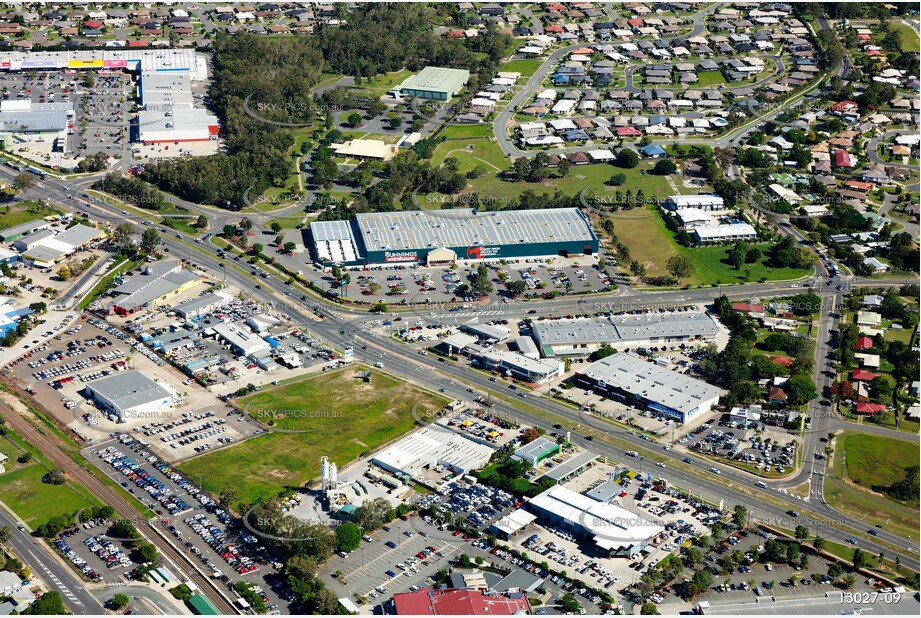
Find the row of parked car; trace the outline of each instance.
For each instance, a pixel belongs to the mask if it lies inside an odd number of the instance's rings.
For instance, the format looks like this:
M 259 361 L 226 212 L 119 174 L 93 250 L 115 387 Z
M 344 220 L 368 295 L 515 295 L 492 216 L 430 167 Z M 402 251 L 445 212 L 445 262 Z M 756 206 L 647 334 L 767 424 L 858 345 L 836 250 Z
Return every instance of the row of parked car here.
M 224 532 L 210 521 L 206 515 L 200 514 L 188 517 L 183 521 L 199 535 L 201 539 L 219 555 L 240 575 L 255 572 L 258 568 L 253 559 L 243 554 L 235 544 L 229 543 Z M 187 543 L 188 546 L 195 550 L 191 544 Z M 209 564 L 213 571 L 217 569 Z
M 54 543 L 55 547 L 88 578 L 93 581 L 98 581 L 102 579 L 100 575 L 62 539 L 58 538 Z
M 97 455 L 141 489 L 148 493 L 151 497 L 156 500 L 172 515 L 177 515 L 191 509 L 185 501 L 174 495 L 171 489 L 166 487 L 165 483 L 158 480 L 136 462 L 113 446 L 97 451 Z M 129 482 L 121 482 L 122 487 L 128 488 Z M 163 513 L 158 510 L 158 515 Z

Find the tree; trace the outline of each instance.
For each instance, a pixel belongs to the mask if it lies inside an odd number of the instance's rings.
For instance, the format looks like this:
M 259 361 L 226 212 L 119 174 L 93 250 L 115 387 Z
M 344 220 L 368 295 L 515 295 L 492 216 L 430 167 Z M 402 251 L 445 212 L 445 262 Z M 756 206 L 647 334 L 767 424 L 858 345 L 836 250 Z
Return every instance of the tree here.
M 827 571 L 828 576 L 835 579 L 843 575 L 844 571 L 843 567 L 837 563 L 831 563 L 828 568 Z
M 666 264 L 669 273 L 676 279 L 679 284 L 682 279 L 693 274 L 694 266 L 689 257 L 679 254 L 669 258 Z
M 252 253 L 255 255 L 259 255 L 263 252 L 264 246 L 262 243 L 254 243 L 252 246 Z
M 281 223 L 277 221 L 273 221 L 270 225 L 270 229 L 274 232 L 277 233 L 281 231 L 282 227 Z
M 799 373 L 789 378 L 784 385 L 784 390 L 789 396 L 791 405 L 802 405 L 816 398 L 818 394 L 817 388 L 811 377 L 804 373 Z
M 558 175 L 562 178 L 567 176 L 572 166 L 571 162 L 567 158 L 562 158 L 558 166 Z
M 65 483 L 65 479 L 64 474 L 62 470 L 58 468 L 54 468 L 45 473 L 42 478 L 42 482 L 47 484 L 54 485 L 61 485 Z
M 461 554 L 458 559 L 458 565 L 462 568 L 468 568 L 472 565 L 470 558 L 467 554 Z
M 581 607 L 575 597 L 572 593 L 565 593 L 560 601 L 560 610 L 565 613 L 578 614 Z
M 130 601 L 129 597 L 124 594 L 120 593 L 113 596 L 109 601 L 109 605 L 112 609 L 117 611 L 127 607 Z
M 236 226 L 232 224 L 225 224 L 222 229 L 222 235 L 226 238 L 233 238 L 236 233 Z
M 29 190 L 37 184 L 36 178 L 33 174 L 26 172 L 22 172 L 13 179 L 12 187 L 13 186 L 19 194 Z
M 864 552 L 860 548 L 855 548 L 852 560 L 854 567 L 859 569 L 864 568 L 871 566 L 872 562 L 870 555 Z
M 656 604 L 652 602 L 646 601 L 641 607 L 641 615 L 659 615 L 658 608 Z
M 67 264 L 63 264 L 57 269 L 57 274 L 60 279 L 66 281 L 71 278 L 72 274 L 70 269 Z
M 507 288 L 510 294 L 517 297 L 524 293 L 527 288 L 527 286 L 523 280 L 516 280 L 507 284 Z
M 57 592 L 46 592 L 27 609 L 22 613 L 25 615 L 35 615 L 39 616 L 56 615 L 64 615 L 69 613 L 60 596 Z
M 622 185 L 626 182 L 627 178 L 624 173 L 617 173 L 612 176 L 609 180 L 607 184 L 614 186 L 618 186 Z
M 527 444 L 540 437 L 541 434 L 539 429 L 532 427 L 528 427 L 530 428 L 525 429 L 519 437 L 519 440 L 522 445 Z
M 155 546 L 150 543 L 140 543 L 137 548 L 139 554 L 144 562 L 152 563 L 156 564 L 158 560 L 158 552 Z
M 879 375 L 870 382 L 870 394 L 875 398 L 881 400 L 891 396 L 895 387 L 894 380 L 888 375 Z
M 9 526 L 5 526 L 0 529 L 0 546 L 4 546 L 8 543 L 12 536 L 12 531 Z
M 140 251 L 146 255 L 150 255 L 156 252 L 161 240 L 159 232 L 156 229 L 148 228 L 142 233 L 140 245 Z
M 296 246 L 296 242 L 288 241 L 290 242 L 285 242 L 283 246 L 283 250 L 287 253 L 291 253 L 295 250 Z
M 356 510 L 356 522 L 358 526 L 367 531 L 375 530 L 393 519 L 393 509 L 387 499 L 383 498 L 377 498 L 363 503 Z
M 802 525 L 797 525 L 794 532 L 794 537 L 797 539 L 804 539 L 808 537 L 810 533 L 808 526 Z
M 112 241 L 118 248 L 122 249 L 126 248 L 132 244 L 132 238 L 136 231 L 135 226 L 129 222 L 121 222 L 114 230 L 112 236 Z
M 822 305 L 822 298 L 813 293 L 796 294 L 791 300 L 791 305 L 795 314 L 803 316 L 808 316 L 817 314 L 820 310 Z
M 629 148 L 622 148 L 620 152 L 617 154 L 616 161 L 616 166 L 629 169 L 636 168 L 639 163 L 639 156 L 635 151 Z
M 713 585 L 713 576 L 708 570 L 700 570 L 695 572 L 688 586 L 688 590 L 690 597 L 694 597 L 708 590 Z
M 654 165 L 653 173 L 659 175 L 669 175 L 673 174 L 678 170 L 676 165 L 671 159 L 661 159 Z
M 204 214 L 200 214 L 196 220 L 195 227 L 201 229 L 206 228 L 208 223 L 207 218 Z
M 336 528 L 335 534 L 336 542 L 336 547 L 338 551 L 342 551 L 347 553 L 355 550 L 360 545 L 362 538 L 362 530 L 353 523 L 347 522 Z
M 351 112 L 346 119 L 346 124 L 351 127 L 358 127 L 362 122 L 362 118 L 360 114 L 356 112 Z
M 733 510 L 732 519 L 733 523 L 736 527 L 741 529 L 746 527 L 748 523 L 749 511 L 744 505 L 734 505 Z
M 813 547 L 817 550 L 821 550 L 824 548 L 825 544 L 825 540 L 820 537 L 816 537 L 813 541 Z

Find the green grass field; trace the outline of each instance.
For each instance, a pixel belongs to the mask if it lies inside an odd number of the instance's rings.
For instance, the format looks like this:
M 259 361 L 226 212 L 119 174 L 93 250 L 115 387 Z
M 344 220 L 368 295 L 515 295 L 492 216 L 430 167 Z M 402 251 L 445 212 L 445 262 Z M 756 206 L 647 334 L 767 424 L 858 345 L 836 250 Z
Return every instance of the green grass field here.
M 368 91 L 377 98 L 381 97 L 390 89 L 400 84 L 414 73 L 405 68 L 399 71 L 378 75 L 370 79 L 364 79 L 361 84 L 356 84 L 353 88 Z
M 681 281 L 681 285 L 705 285 L 738 283 L 746 280 L 757 281 L 763 277 L 767 280 L 783 280 L 796 279 L 809 273 L 807 269 L 773 268 L 765 264 L 768 242 L 759 245 L 764 255 L 756 264 L 747 264 L 739 271 L 725 261 L 729 247 L 687 247 L 679 244 L 653 204 L 646 209 L 637 209 L 622 212 L 612 218 L 616 235 L 630 250 L 630 258 L 645 265 L 647 277 L 667 276 L 666 262 L 670 257 L 680 254 L 687 255 L 695 265 L 694 272 L 688 279 Z M 751 276 L 745 277 L 749 270 Z
M 464 174 L 479 165 L 487 169 L 487 173 L 475 180 L 468 181 L 465 192 L 476 192 L 479 196 L 507 200 L 518 197 L 522 192 L 529 190 L 539 193 L 552 193 L 559 190 L 568 195 L 578 195 L 584 188 L 589 187 L 587 197 L 613 195 L 617 189 L 624 193 L 628 188 L 635 192 L 641 188 L 647 198 L 652 197 L 664 198 L 672 194 L 665 177 L 642 173 L 652 167 L 649 163 L 643 163 L 635 169 L 621 169 L 608 164 L 594 164 L 573 166 L 565 178 L 556 178 L 556 170 L 550 170 L 552 176 L 540 182 L 509 181 L 500 177 L 500 172 L 490 167 L 490 163 L 504 172 L 511 166 L 497 145 L 489 140 L 482 139 L 466 142 L 473 148 L 472 152 L 465 152 L 463 142 L 446 142 L 439 145 L 433 157 L 433 164 L 441 164 L 449 154 L 459 160 L 459 171 Z M 625 184 L 616 188 L 605 183 L 614 175 L 622 172 L 627 178 Z M 432 203 L 440 203 L 450 198 L 435 193 Z
M 229 448 L 189 460 L 178 467 L 181 471 L 217 495 L 232 490 L 240 504 L 251 504 L 279 494 L 287 488 L 296 488 L 319 476 L 321 456 L 327 456 L 341 467 L 412 430 L 415 422 L 412 415 L 412 406 L 419 404 L 417 410 L 440 410 L 447 401 L 373 369 L 372 383 L 365 383 L 356 377 L 358 369 L 351 368 L 285 384 L 247 396 L 238 402 L 254 418 L 281 431 L 268 433 Z
M 456 139 L 461 138 L 465 139 L 474 138 L 486 138 L 492 136 L 492 130 L 490 124 L 478 124 L 460 125 L 447 125 L 442 131 L 440 135 L 448 139 Z
M 519 72 L 523 78 L 526 78 L 532 76 L 542 64 L 542 59 L 524 59 L 520 60 L 514 60 L 507 63 L 501 67 L 500 71 L 505 72 Z
M 727 83 L 721 71 L 704 71 L 698 73 L 699 81 L 698 87 L 709 87 L 723 85 Z
M 69 515 L 82 508 L 98 505 L 79 493 L 68 484 L 54 485 L 44 483 L 40 480 L 48 470 L 44 465 L 33 456 L 31 461 L 21 464 L 16 461 L 21 452 L 7 437 L 0 437 L 0 452 L 6 454 L 9 459 L 4 465 L 6 472 L 0 474 L 0 500 L 11 509 L 33 529 L 55 515 Z
M 0 207 L 0 229 L 4 229 L 32 221 L 39 220 L 50 214 L 54 214 L 54 210 L 43 211 L 33 208 L 29 202 L 22 202 L 15 204 L 6 204 Z
M 917 32 L 912 28 L 906 24 L 898 22 L 892 24 L 893 30 L 899 32 L 901 36 L 900 48 L 903 53 L 919 53 L 919 48 L 921 48 L 921 41 Z
M 907 538 L 917 538 L 919 510 L 917 501 L 912 505 L 903 505 L 869 489 L 874 486 L 887 485 L 902 478 L 904 466 L 917 465 L 917 446 L 908 441 L 903 441 L 854 432 L 847 432 L 836 438 L 833 471 L 826 477 L 825 498 L 829 505 L 844 512 L 859 514 L 861 520 L 872 526 L 879 526 Z
M 911 442 L 891 439 L 867 434 L 847 432 L 842 439 L 838 438 L 839 448 L 844 450 L 847 477 L 859 485 L 869 489 L 879 486 L 888 486 L 904 477 L 904 469 L 909 466 L 918 464 L 917 446 Z

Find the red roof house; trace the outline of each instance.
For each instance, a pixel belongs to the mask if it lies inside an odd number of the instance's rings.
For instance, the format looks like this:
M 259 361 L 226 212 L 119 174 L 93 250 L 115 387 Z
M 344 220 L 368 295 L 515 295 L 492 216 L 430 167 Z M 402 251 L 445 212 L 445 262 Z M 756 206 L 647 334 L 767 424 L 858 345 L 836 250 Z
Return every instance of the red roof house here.
M 773 363 L 789 368 L 793 365 L 793 359 L 789 357 L 785 356 L 770 356 L 769 358 Z
M 855 345 L 856 350 L 861 350 L 872 349 L 874 346 L 873 340 L 869 337 L 865 336 L 861 336 L 857 338 Z
M 635 137 L 640 136 L 643 134 L 635 128 L 631 127 L 617 127 L 616 131 L 617 137 Z
M 866 414 L 870 415 L 885 411 L 888 408 L 882 404 L 878 404 L 867 402 L 858 402 L 854 411 L 858 414 Z
M 832 110 L 838 112 L 844 113 L 849 112 L 853 112 L 857 111 L 859 106 L 856 102 L 849 100 L 844 100 L 835 103 L 831 106 Z
M 878 374 L 861 369 L 857 369 L 852 372 L 852 380 L 856 382 L 870 382 L 881 374 Z
M 103 23 L 98 21 L 92 20 L 87 20 L 82 23 L 82 27 L 93 29 L 99 29 L 103 27 Z
M 835 163 L 836 166 L 844 168 L 852 168 L 856 166 L 856 159 L 848 151 L 838 149 L 834 151 Z
M 775 403 L 784 403 L 788 399 L 788 395 L 786 393 L 782 388 L 776 386 L 771 388 L 768 397 L 770 402 Z
M 644 23 L 642 19 L 638 18 L 632 18 L 628 20 L 628 24 L 631 28 L 635 28 L 642 27 Z
M 566 10 L 566 8 L 563 4 L 555 3 L 554 4 L 550 4 L 545 7 L 548 12 L 562 12 Z
M 546 33 L 562 33 L 563 31 L 563 27 L 559 25 L 556 24 L 548 26 L 544 29 Z

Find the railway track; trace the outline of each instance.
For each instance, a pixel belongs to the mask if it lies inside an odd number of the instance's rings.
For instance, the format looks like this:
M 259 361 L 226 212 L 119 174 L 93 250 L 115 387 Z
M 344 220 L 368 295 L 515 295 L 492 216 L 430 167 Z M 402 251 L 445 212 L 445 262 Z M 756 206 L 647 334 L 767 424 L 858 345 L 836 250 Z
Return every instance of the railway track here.
M 0 402 L 0 412 L 5 418 L 7 424 L 25 440 L 35 446 L 55 465 L 59 467 L 96 497 L 114 509 L 118 516 L 134 520 L 138 515 L 138 511 L 121 496 L 78 463 L 55 442 L 46 436 L 27 420 L 3 402 Z M 215 581 L 203 574 L 189 557 L 175 547 L 165 538 L 152 531 L 141 532 L 151 543 L 205 594 L 224 615 L 236 615 L 240 614 Z

